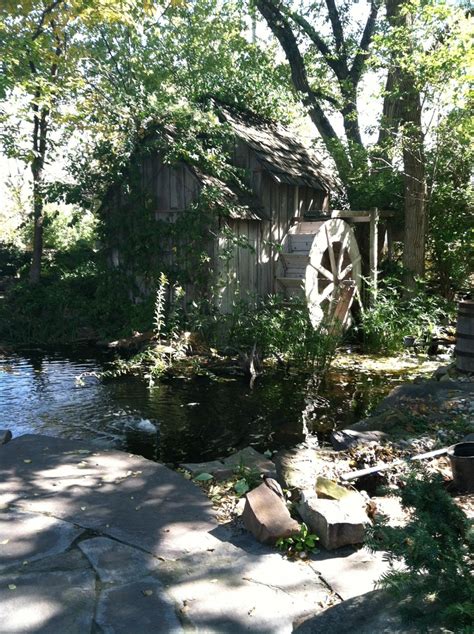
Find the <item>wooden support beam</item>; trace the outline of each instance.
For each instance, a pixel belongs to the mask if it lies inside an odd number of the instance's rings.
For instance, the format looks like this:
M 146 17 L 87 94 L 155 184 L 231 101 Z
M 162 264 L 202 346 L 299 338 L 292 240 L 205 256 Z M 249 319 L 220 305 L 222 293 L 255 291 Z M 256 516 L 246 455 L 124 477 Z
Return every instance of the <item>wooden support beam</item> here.
M 370 211 L 370 231 L 369 254 L 370 276 L 370 281 L 373 293 L 372 300 L 375 300 L 377 295 L 378 271 L 378 228 L 380 216 L 378 208 L 375 208 Z
M 294 205 L 293 205 L 295 217 L 299 218 L 300 214 L 299 193 L 299 186 L 295 184 L 294 199 Z
M 371 210 L 331 210 L 331 218 L 340 218 L 350 220 L 354 222 L 370 222 L 371 214 Z M 379 218 L 384 219 L 393 217 L 395 214 L 395 212 L 388 210 L 379 210 Z

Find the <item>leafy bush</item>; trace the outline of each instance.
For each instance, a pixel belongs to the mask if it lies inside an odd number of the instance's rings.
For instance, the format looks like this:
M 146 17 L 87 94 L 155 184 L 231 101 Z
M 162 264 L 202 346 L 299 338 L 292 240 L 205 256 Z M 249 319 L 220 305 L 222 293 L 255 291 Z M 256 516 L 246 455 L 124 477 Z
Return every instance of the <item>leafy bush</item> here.
M 404 297 L 403 290 L 400 279 L 396 277 L 389 277 L 382 281 L 375 298 L 362 315 L 358 327 L 362 334 L 364 348 L 369 352 L 389 353 L 402 349 L 404 337 L 412 336 L 418 339 L 427 339 L 434 332 L 436 327 L 452 315 L 453 307 L 450 303 L 443 299 L 429 294 L 421 285 L 417 292 L 409 297 Z
M 56 344 L 71 343 L 81 339 L 86 331 L 91 338 L 102 339 L 115 338 L 130 335 L 132 331 L 149 325 L 153 308 L 152 302 L 135 305 L 130 301 L 127 285 L 112 272 L 98 270 L 91 264 L 76 271 L 67 271 L 62 274 L 50 270 L 40 284 L 31 286 L 27 280 L 18 281 L 8 289 L 3 300 L 0 304 L 0 341 L 12 344 Z
M 238 304 L 231 315 L 226 317 L 227 335 L 227 345 L 241 351 L 249 352 L 255 344 L 261 358 L 274 357 L 281 363 L 294 366 L 300 369 L 311 369 L 319 372 L 327 367 L 333 356 L 340 340 L 338 336 L 328 334 L 323 324 L 316 330 L 311 323 L 307 306 L 304 300 L 295 299 L 289 300 L 277 295 L 267 297 L 266 301 L 255 304 Z
M 473 529 L 465 515 L 445 490 L 441 476 L 428 474 L 419 468 L 407 477 L 405 486 L 401 491 L 401 503 L 404 508 L 411 511 L 411 517 L 405 527 L 391 527 L 386 524 L 386 518 L 372 527 L 368 537 L 368 544 L 372 549 L 388 551 L 388 559 L 391 565 L 390 571 L 381 578 L 380 585 L 401 600 L 401 612 L 406 619 L 422 627 L 432 624 L 452 628 L 457 632 L 471 632 L 474 625 L 474 541 Z M 396 569 L 393 564 L 396 560 L 404 562 L 405 569 Z
M 0 277 L 7 276 L 15 276 L 23 266 L 24 267 L 29 260 L 29 254 L 22 250 L 12 243 L 8 243 L 0 242 Z
M 469 278 L 474 273 L 474 191 L 472 177 L 474 166 L 474 148 L 472 141 L 474 126 L 472 112 L 462 109 L 454 109 L 437 128 L 434 147 L 428 154 L 428 172 L 430 191 L 429 211 L 430 215 L 428 236 L 429 274 L 435 285 L 445 297 L 452 299 L 457 291 L 469 290 L 471 285 Z
M 299 533 L 291 537 L 278 539 L 276 543 L 277 547 L 285 552 L 288 557 L 304 557 L 309 552 L 317 552 L 316 542 L 320 539 L 315 534 L 311 534 L 306 524 L 302 523 Z

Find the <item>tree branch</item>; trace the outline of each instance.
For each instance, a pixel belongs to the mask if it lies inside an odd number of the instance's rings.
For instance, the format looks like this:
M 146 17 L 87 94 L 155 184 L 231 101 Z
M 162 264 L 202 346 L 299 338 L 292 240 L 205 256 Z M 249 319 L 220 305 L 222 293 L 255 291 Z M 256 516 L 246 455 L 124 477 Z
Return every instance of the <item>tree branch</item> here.
M 327 43 L 311 24 L 302 16 L 294 12 L 288 12 L 288 16 L 296 23 L 315 45 L 327 63 L 337 76 L 338 75 L 339 65 Z
M 45 8 L 41 15 L 39 23 L 35 31 L 32 36 L 32 41 L 35 41 L 39 36 L 42 33 L 43 29 L 44 22 L 47 16 L 60 4 L 65 0 L 54 0 L 50 5 Z
M 328 15 L 330 20 L 335 41 L 337 54 L 341 61 L 345 63 L 346 58 L 345 43 L 344 35 L 342 25 L 340 20 L 339 13 L 334 0 L 326 0 L 326 4 L 328 11 Z
M 355 85 L 359 82 L 368 54 L 368 49 L 372 40 L 375 28 L 379 7 L 378 3 L 374 0 L 371 1 L 371 9 L 361 38 L 358 51 L 354 58 L 352 66 L 350 70 L 350 77 Z
M 290 66 L 292 81 L 295 89 L 303 94 L 302 101 L 309 109 L 309 114 L 329 151 L 333 156 L 341 173 L 347 172 L 347 159 L 340 153 L 334 154 L 334 145 L 341 145 L 337 134 L 318 101 L 317 95 L 311 88 L 308 81 L 305 64 L 298 47 L 297 41 L 289 22 L 272 0 L 257 0 L 256 5 L 271 30 L 280 43 L 285 53 Z

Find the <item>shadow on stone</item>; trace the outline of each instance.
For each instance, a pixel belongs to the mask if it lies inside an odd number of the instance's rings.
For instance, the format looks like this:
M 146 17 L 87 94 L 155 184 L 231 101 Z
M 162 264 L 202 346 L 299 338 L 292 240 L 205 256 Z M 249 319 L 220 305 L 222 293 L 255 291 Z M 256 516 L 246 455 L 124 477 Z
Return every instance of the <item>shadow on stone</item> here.
M 403 623 L 398 610 L 398 605 L 384 591 L 376 590 L 366 594 L 350 599 L 296 625 L 293 631 L 297 634 L 340 634 L 347 631 L 353 634 L 414 634 L 420 630 Z

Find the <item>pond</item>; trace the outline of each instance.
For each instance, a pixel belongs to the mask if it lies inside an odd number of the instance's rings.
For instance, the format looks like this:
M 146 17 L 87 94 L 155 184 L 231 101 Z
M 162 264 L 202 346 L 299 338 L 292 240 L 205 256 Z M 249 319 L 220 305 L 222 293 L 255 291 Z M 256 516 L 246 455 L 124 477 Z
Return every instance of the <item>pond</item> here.
M 398 383 L 406 379 L 411 370 L 404 366 L 390 372 L 386 369 L 368 369 L 357 356 L 345 355 L 349 362 L 337 364 L 319 389 L 313 377 L 299 374 L 271 373 L 258 378 L 253 388 L 241 377 L 217 381 L 202 377 L 190 379 L 170 379 L 151 389 L 140 379 L 128 377 L 103 381 L 92 375 L 104 369 L 106 360 L 97 356 L 96 351 L 52 352 L 32 351 L 0 356 L 0 428 L 10 429 L 15 436 L 27 433 L 39 433 L 72 438 L 93 440 L 103 446 L 115 447 L 169 463 L 206 460 L 226 455 L 249 444 L 262 451 L 291 446 L 303 440 L 307 432 L 317 434 L 320 441 L 326 440 L 332 429 L 345 426 L 363 417 Z

